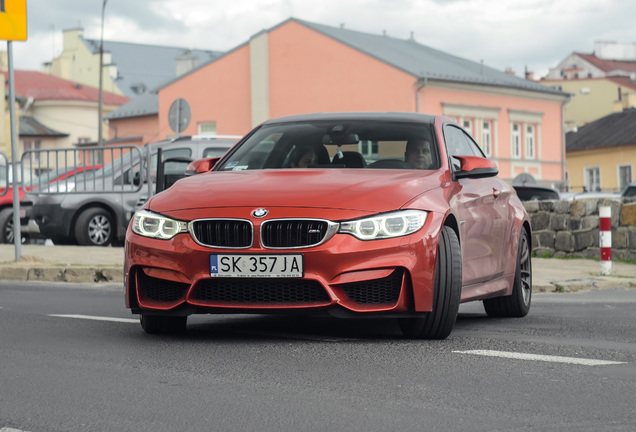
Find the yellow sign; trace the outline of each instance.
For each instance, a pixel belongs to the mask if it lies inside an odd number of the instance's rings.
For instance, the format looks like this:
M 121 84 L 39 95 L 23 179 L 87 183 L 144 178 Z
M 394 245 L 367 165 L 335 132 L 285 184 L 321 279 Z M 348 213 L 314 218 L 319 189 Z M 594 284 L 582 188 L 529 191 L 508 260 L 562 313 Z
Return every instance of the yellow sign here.
M 27 40 L 27 25 L 26 0 L 0 0 L 0 40 Z

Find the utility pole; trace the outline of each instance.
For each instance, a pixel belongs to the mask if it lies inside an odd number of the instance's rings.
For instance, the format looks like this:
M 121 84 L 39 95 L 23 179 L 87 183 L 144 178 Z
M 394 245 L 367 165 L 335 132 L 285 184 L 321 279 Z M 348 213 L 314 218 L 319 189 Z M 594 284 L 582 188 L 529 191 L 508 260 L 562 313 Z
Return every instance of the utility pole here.
M 103 0 L 102 10 L 101 15 L 101 35 L 100 39 L 99 60 L 99 86 L 98 119 L 98 138 L 97 145 L 102 147 L 103 143 L 103 44 L 104 22 L 104 18 L 105 8 L 108 0 Z

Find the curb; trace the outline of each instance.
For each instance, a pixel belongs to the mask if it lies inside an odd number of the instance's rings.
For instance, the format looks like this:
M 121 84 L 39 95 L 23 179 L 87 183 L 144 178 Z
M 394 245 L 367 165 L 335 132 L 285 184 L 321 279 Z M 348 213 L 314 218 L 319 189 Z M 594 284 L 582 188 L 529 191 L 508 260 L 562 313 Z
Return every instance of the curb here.
M 70 267 L 48 266 L 37 266 L 29 267 L 16 266 L 12 267 L 0 267 L 0 280 L 37 281 L 80 283 L 123 283 L 123 271 L 121 267 Z

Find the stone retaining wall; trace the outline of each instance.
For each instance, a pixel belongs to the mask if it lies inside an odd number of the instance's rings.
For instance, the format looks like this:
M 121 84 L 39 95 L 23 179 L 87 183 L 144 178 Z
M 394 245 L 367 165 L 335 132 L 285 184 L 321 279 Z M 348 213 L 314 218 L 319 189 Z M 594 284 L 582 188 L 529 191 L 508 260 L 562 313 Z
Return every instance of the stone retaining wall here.
M 533 233 L 532 237 L 533 253 L 538 256 L 563 257 L 571 256 L 596 259 L 600 259 L 599 234 L 599 207 L 611 206 L 612 238 L 612 258 L 636 261 L 636 201 L 625 199 L 583 199 L 571 201 L 562 200 L 558 201 L 526 201 L 524 205 L 530 217 Z

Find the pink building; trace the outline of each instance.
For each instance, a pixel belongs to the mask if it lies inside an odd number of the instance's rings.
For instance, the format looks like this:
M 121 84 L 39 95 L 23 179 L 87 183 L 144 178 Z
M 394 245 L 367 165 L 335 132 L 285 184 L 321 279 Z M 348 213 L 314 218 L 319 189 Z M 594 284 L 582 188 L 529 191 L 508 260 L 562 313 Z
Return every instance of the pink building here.
M 158 92 L 158 138 L 174 135 L 169 123 L 169 108 L 179 98 L 187 101 L 191 111 L 191 119 L 182 134 L 195 134 L 211 131 L 221 134 L 244 134 L 266 119 L 298 113 L 351 111 L 404 111 L 446 115 L 453 118 L 471 134 L 489 157 L 498 164 L 501 177 L 511 181 L 520 174 L 530 174 L 541 184 L 560 185 L 564 177 L 563 107 L 568 98 L 567 93 L 422 45 L 411 39 L 405 40 L 332 27 L 290 18 L 275 27 L 255 34 L 250 40 L 208 63 L 164 85 Z

